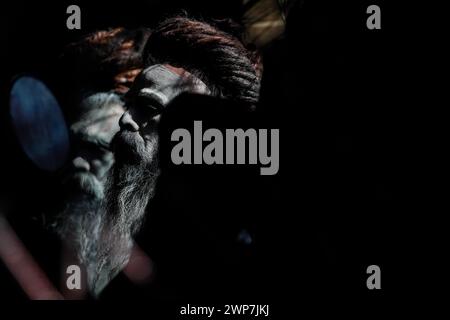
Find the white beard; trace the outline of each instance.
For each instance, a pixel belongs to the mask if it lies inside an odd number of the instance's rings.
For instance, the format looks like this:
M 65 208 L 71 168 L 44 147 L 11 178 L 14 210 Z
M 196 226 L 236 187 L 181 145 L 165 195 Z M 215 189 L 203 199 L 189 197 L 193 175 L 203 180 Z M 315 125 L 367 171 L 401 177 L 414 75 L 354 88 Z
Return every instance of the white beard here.
M 78 182 L 84 191 L 84 195 L 72 198 L 63 212 L 59 215 L 56 225 L 56 230 L 63 240 L 72 246 L 80 263 L 86 268 L 88 290 L 95 298 L 99 295 L 110 281 L 127 265 L 133 244 L 133 236 L 138 232 L 144 221 L 147 206 L 150 199 L 154 196 L 156 183 L 159 174 L 158 155 L 158 142 L 157 138 L 146 143 L 138 135 L 119 132 L 115 138 L 115 163 L 108 172 L 105 184 L 95 183 L 86 177 L 81 177 Z M 98 192 L 91 192 L 96 188 Z
M 96 298 L 108 284 L 128 263 L 133 243 L 133 237 L 139 230 L 144 221 L 147 204 L 154 194 L 158 174 L 157 169 L 150 170 L 141 165 L 124 165 L 119 168 L 115 166 L 111 169 L 106 183 L 104 200 L 89 196 L 85 196 L 71 201 L 59 216 L 59 221 L 56 226 L 57 232 L 63 240 L 69 243 L 76 253 L 78 259 L 86 270 L 88 291 Z

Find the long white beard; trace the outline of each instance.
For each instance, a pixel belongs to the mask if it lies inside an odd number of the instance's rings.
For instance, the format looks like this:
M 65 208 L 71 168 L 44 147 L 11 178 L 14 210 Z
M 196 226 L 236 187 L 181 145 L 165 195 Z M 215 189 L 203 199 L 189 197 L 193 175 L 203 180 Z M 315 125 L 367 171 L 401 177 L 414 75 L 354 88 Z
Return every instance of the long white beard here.
M 138 232 L 144 220 L 146 210 L 149 200 L 153 197 L 158 174 L 156 170 L 150 170 L 142 166 L 135 166 L 127 165 L 120 168 L 112 167 L 105 188 L 105 196 L 103 200 L 88 196 L 80 198 L 69 203 L 66 208 L 60 215 L 60 221 L 57 225 L 56 229 L 59 235 L 73 247 L 80 262 L 86 270 L 88 291 L 96 298 L 107 285 L 128 263 L 133 243 L 132 237 Z
M 88 274 L 91 273 L 98 277 L 89 280 L 94 290 L 94 294 L 100 293 L 110 280 L 114 277 L 125 267 L 129 260 L 133 243 L 132 237 L 139 231 L 145 218 L 146 209 L 149 201 L 154 195 L 156 182 L 158 175 L 157 170 L 151 170 L 143 165 L 126 165 L 121 167 L 115 166 L 112 169 L 106 185 L 105 199 L 102 206 L 103 228 L 99 233 L 99 238 L 97 242 L 100 246 L 96 251 L 97 257 L 89 257 L 91 261 L 95 261 L 93 266 L 88 267 Z
M 69 200 L 65 208 L 59 215 L 54 228 L 61 238 L 67 245 L 67 247 L 74 251 L 78 260 L 86 270 L 88 290 L 95 296 L 97 284 L 98 270 L 102 261 L 101 257 L 106 248 L 102 248 L 102 230 L 104 229 L 105 219 L 102 213 L 102 199 L 96 198 L 86 194 Z

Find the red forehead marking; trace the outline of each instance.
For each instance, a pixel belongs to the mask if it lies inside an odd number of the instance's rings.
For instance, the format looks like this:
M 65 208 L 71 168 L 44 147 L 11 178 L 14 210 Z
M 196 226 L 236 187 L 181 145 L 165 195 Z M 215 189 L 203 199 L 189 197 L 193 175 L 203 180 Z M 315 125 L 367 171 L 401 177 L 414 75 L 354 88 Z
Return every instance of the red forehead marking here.
M 164 64 L 164 67 L 168 68 L 168 69 L 177 74 L 180 76 L 185 77 L 189 77 L 192 75 L 189 72 L 182 68 L 178 68 L 168 64 Z

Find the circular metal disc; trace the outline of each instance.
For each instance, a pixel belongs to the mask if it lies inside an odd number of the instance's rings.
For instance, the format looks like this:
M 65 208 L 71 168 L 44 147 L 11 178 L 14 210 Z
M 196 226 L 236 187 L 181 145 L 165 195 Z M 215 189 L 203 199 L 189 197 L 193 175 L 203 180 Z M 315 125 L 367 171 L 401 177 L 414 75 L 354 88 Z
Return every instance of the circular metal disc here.
M 36 166 L 44 170 L 55 171 L 63 166 L 67 158 L 69 150 L 69 138 L 68 129 L 61 109 L 56 99 L 43 82 L 35 78 L 28 76 L 23 76 L 14 81 L 10 94 L 10 113 L 12 122 L 16 135 L 23 150 Z

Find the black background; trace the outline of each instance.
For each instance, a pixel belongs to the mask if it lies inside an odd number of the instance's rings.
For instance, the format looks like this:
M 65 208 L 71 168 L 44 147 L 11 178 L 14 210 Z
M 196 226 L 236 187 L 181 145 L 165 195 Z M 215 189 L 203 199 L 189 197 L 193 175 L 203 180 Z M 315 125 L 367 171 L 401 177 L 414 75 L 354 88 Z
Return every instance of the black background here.
M 263 51 L 265 67 L 260 108 L 261 122 L 269 127 L 279 127 L 281 132 L 280 172 L 277 176 L 265 180 L 272 190 L 269 202 L 264 192 L 252 209 L 247 200 L 244 207 L 264 214 L 252 216 L 264 239 L 264 252 L 258 255 L 258 264 L 267 257 L 268 265 L 263 268 L 271 293 L 266 301 L 256 302 L 273 304 L 274 316 L 290 311 L 300 315 L 307 310 L 319 313 L 354 312 L 363 318 L 369 313 L 383 310 L 406 294 L 407 277 L 401 261 L 412 245 L 402 236 L 412 209 L 423 205 L 412 191 L 421 178 L 418 173 L 413 174 L 414 145 L 424 138 L 412 130 L 411 113 L 402 96 L 411 89 L 405 81 L 411 71 L 406 46 L 411 32 L 400 20 L 401 11 L 382 1 L 367 2 L 305 1 L 288 16 L 286 37 L 274 43 Z M 175 12 L 183 7 L 207 17 L 232 17 L 238 20 L 243 10 L 237 1 L 199 1 L 189 4 L 184 1 L 129 1 L 116 3 L 97 1 L 68 2 L 64 1 L 15 2 L 2 5 L 2 62 L 6 62 L 1 73 L 2 102 L 1 133 L 7 138 L 2 153 L 1 192 L 5 208 L 19 199 L 19 192 L 30 195 L 30 203 L 39 202 L 42 195 L 35 191 L 46 175 L 36 171 L 21 153 L 9 128 L 7 117 L 7 90 L 10 77 L 21 72 L 34 72 L 44 78 L 64 45 L 91 31 L 111 26 L 152 26 L 163 16 Z M 79 3 L 82 13 L 82 31 L 66 30 L 67 5 Z M 377 3 L 382 9 L 382 30 L 366 29 L 366 7 Z M 366 267 L 372 264 L 380 266 L 382 273 L 382 290 L 368 290 L 365 283 L 367 278 Z M 173 314 L 175 307 L 161 307 L 157 310 Z M 251 192 L 250 199 L 256 199 L 259 192 Z M 232 303 L 229 297 L 217 302 Z

